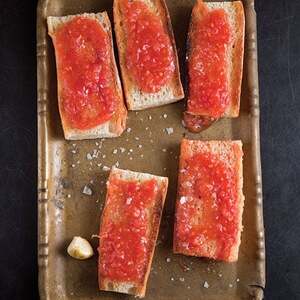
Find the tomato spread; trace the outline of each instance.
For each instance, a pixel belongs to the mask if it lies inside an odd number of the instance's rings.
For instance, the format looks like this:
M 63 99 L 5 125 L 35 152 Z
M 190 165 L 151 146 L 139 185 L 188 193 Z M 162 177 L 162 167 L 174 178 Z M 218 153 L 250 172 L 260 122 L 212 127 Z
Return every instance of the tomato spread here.
M 188 73 L 189 77 L 189 92 L 188 107 L 187 111 L 192 114 L 208 116 L 218 118 L 223 115 L 229 102 L 228 77 L 228 60 L 226 57 L 226 50 L 230 43 L 230 28 L 228 18 L 226 13 L 223 9 L 209 10 L 204 3 L 196 5 L 194 12 L 193 23 L 190 38 L 190 45 L 191 49 L 188 57 L 189 63 Z M 202 10 L 197 13 L 197 9 Z M 201 14 L 201 18 L 197 15 Z
M 57 67 L 58 77 L 60 81 L 60 99 L 61 103 L 60 107 L 68 125 L 72 128 L 81 129 L 88 129 L 101 124 L 109 120 L 112 116 L 116 108 L 117 96 L 114 90 L 114 74 L 111 66 L 112 60 L 110 50 L 110 41 L 108 35 L 101 26 L 98 21 L 82 17 L 76 17 L 67 23 L 59 27 L 54 37 L 54 41 L 57 58 Z
M 202 150 L 198 153 L 186 158 L 181 161 L 181 166 L 179 180 L 178 200 L 176 214 L 176 221 L 175 240 L 178 251 L 187 254 L 199 256 L 210 257 L 216 259 L 224 260 L 228 259 L 231 250 L 236 241 L 238 232 L 238 204 L 239 199 L 237 186 L 238 180 L 238 174 L 236 166 L 229 163 L 227 157 L 221 158 L 222 154 L 211 153 L 211 151 Z M 240 158 L 242 154 L 240 148 L 233 148 L 233 154 Z
M 126 282 L 142 282 L 146 273 L 150 255 L 153 245 L 150 244 L 149 235 L 150 235 L 149 226 L 151 222 L 149 211 L 155 205 L 155 201 L 158 191 L 158 187 L 155 179 L 141 182 L 135 181 L 124 181 L 115 177 L 110 177 L 108 189 L 108 196 L 106 204 L 100 232 L 99 261 L 99 269 L 100 275 L 104 278 Z
M 140 1 L 134 1 L 124 0 L 121 5 L 126 31 L 126 65 L 133 79 L 142 91 L 149 93 L 157 92 L 166 84 L 170 81 L 175 70 L 174 52 L 170 38 L 164 27 L 163 23 L 157 15 L 144 3 Z

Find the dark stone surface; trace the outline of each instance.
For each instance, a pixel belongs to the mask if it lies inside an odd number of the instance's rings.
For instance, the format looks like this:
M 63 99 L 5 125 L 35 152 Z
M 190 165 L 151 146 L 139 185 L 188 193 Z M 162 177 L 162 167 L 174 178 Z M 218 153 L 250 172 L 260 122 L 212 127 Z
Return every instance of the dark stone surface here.
M 267 286 L 265 294 L 267 300 L 286 299 L 300 299 L 300 203 L 299 199 L 300 191 L 300 59 L 300 1 L 282 0 L 256 0 L 258 23 L 259 61 L 261 116 L 261 134 L 264 193 L 264 208 L 267 249 Z M 0 299 L 37 299 L 37 233 L 36 184 L 37 169 L 36 156 L 36 77 L 35 42 L 35 11 L 36 1 L 26 0 L 0 0 L 0 254 Z

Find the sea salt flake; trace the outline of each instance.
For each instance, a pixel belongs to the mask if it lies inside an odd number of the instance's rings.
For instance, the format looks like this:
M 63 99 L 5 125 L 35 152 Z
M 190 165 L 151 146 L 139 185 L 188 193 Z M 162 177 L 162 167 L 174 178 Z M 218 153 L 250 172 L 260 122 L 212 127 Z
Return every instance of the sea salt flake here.
M 171 127 L 167 128 L 165 128 L 166 133 L 169 135 L 173 134 L 174 133 L 174 129 Z
M 187 197 L 183 196 L 180 198 L 180 204 L 185 204 L 187 201 Z
M 85 185 L 82 191 L 83 194 L 91 196 L 93 193 L 92 189 L 88 186 L 86 185 Z

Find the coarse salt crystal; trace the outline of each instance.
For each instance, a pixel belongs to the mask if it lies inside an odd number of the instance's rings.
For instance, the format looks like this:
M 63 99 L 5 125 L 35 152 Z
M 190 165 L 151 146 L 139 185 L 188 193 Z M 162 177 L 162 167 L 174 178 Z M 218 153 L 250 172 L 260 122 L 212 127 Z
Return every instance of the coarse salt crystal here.
M 142 145 L 138 145 L 138 148 L 142 148 Z
M 167 114 L 164 114 L 163 117 L 165 120 L 167 118 Z
M 205 281 L 203 287 L 205 288 L 209 288 L 209 285 L 207 281 Z
M 76 150 L 74 150 L 70 151 L 74 154 L 76 154 Z
M 118 150 L 116 149 L 114 149 L 113 152 L 113 154 L 117 154 Z
M 75 164 L 70 165 L 72 166 L 73 169 L 75 166 Z
M 233 286 L 230 282 L 229 287 L 230 288 L 234 287 Z
M 71 194 L 69 194 L 68 193 L 67 198 L 71 198 Z
M 83 194 L 91 196 L 93 192 L 91 188 L 89 186 L 85 185 L 82 191 Z
M 149 120 L 152 120 L 152 116 L 150 115 L 148 116 Z
M 132 197 L 128 197 L 126 200 L 126 204 L 129 205 L 130 205 L 133 199 Z
M 238 278 L 235 280 L 238 282 L 241 280 Z
M 139 137 L 135 137 L 135 140 L 139 140 Z
M 180 198 L 180 204 L 183 204 L 187 202 L 187 197 L 183 196 Z
M 128 129 L 127 127 L 127 131 L 126 129 L 127 133 L 130 133 L 132 129 L 129 127 Z
M 171 277 L 170 280 L 173 281 L 175 280 L 174 277 Z
M 173 134 L 174 130 L 172 127 L 168 127 L 170 128 L 165 128 L 166 133 L 169 135 Z
M 120 148 L 121 153 L 123 153 L 127 150 L 125 148 L 121 147 Z
M 88 160 L 92 160 L 92 155 L 89 153 L 88 152 L 86 156 Z
M 163 153 L 164 152 L 168 151 L 166 149 L 162 149 Z
M 171 258 L 167 257 L 166 260 L 167 263 L 171 262 Z

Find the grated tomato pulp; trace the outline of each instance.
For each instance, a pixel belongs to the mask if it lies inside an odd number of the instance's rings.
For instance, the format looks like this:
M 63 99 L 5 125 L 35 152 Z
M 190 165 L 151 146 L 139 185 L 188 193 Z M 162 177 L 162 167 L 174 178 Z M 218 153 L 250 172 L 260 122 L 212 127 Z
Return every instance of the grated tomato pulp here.
M 136 83 L 142 91 L 149 93 L 157 92 L 166 84 L 170 81 L 175 70 L 175 65 L 174 52 L 170 38 L 164 27 L 160 18 L 151 11 L 146 4 L 140 1 L 134 1 L 124 0 L 122 3 L 122 10 L 124 17 L 127 37 L 126 38 L 126 65 Z
M 84 17 L 76 17 L 60 27 L 55 34 L 54 40 L 57 57 L 57 70 L 60 83 L 60 89 L 61 107 L 68 125 L 73 128 L 80 129 L 88 129 L 101 124 L 109 120 L 115 112 L 116 106 L 117 96 L 114 90 L 114 76 L 111 64 L 110 41 L 106 33 L 98 21 L 89 19 Z
M 201 19 L 195 19 L 193 25 L 190 40 L 191 53 L 189 55 L 189 68 L 188 72 L 189 78 L 189 88 L 188 111 L 189 113 L 217 118 L 221 117 L 224 113 L 228 105 L 229 101 L 228 77 L 227 73 L 228 69 L 228 60 L 226 56 L 226 50 L 230 43 L 231 38 L 229 22 L 226 12 L 222 9 L 209 11 L 205 4 L 203 3 L 196 6 L 194 14 L 201 14 Z
M 114 177 L 109 180 L 108 196 L 105 208 L 105 217 L 101 226 L 99 251 L 100 255 L 99 260 L 100 267 L 99 270 L 102 277 L 127 282 L 142 282 L 146 273 L 150 252 L 153 246 L 150 244 L 149 235 L 149 224 L 151 221 L 149 211 L 155 204 L 155 200 L 158 192 L 158 188 L 156 180 L 150 180 L 141 182 L 133 181 L 125 181 Z

